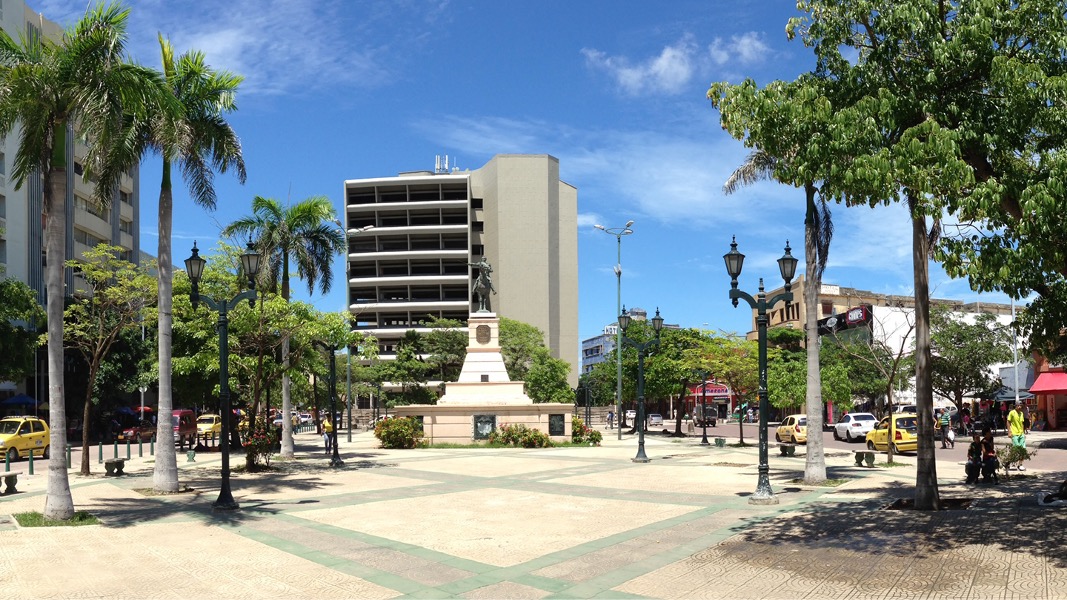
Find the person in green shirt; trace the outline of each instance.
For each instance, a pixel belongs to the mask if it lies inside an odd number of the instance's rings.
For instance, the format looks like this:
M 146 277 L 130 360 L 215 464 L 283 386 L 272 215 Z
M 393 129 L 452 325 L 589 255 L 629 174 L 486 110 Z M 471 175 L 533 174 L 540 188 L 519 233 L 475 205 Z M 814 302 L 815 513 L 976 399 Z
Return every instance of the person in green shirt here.
M 1026 429 L 1025 416 L 1022 409 L 1023 407 L 1021 402 L 1017 402 L 1012 410 L 1008 414 L 1007 419 L 1012 445 L 1020 447 L 1025 449 L 1025 439 Z M 1025 470 L 1024 466 L 1020 464 L 1018 470 Z
M 950 411 L 946 408 L 941 413 L 939 422 L 941 434 L 942 448 L 954 447 L 954 439 L 948 434 L 951 430 L 951 416 Z

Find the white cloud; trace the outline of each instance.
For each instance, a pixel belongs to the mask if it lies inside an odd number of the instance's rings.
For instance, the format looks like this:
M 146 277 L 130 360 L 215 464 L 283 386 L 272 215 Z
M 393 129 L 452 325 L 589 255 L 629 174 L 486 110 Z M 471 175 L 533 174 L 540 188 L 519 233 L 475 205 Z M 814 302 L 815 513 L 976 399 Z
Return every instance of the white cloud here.
M 708 47 L 708 55 L 716 65 L 737 64 L 744 65 L 759 64 L 771 52 L 770 47 L 764 42 L 762 34 L 755 32 L 748 32 L 732 36 L 728 42 L 716 37 Z
M 625 57 L 611 56 L 599 50 L 584 48 L 581 52 L 585 56 L 587 64 L 593 68 L 608 72 L 626 93 L 636 95 L 650 93 L 662 93 L 675 94 L 684 90 L 694 74 L 694 56 L 696 52 L 696 46 L 691 36 L 687 35 L 673 45 L 664 47 L 659 55 L 634 64 Z

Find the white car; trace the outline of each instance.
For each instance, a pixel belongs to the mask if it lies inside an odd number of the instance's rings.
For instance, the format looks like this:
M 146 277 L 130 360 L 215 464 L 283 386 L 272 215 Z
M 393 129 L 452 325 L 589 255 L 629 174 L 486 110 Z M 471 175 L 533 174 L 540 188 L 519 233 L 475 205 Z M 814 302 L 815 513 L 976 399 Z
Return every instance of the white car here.
M 663 426 L 663 418 L 661 414 L 653 413 L 648 416 L 648 426 Z
M 636 417 L 636 411 L 634 410 L 628 410 L 626 411 L 625 412 L 625 417 L 627 421 L 631 421 L 635 419 Z
M 867 433 L 874 429 L 878 422 L 877 418 L 871 413 L 867 413 L 858 412 L 844 415 L 835 425 L 833 434 L 835 439 L 840 440 L 844 439 L 849 442 L 865 440 Z

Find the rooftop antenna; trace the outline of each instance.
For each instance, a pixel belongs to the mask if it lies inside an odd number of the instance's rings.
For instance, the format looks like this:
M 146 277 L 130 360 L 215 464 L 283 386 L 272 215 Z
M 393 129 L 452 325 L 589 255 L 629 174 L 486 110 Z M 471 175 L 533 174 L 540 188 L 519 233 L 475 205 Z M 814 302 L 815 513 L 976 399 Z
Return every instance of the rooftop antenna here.
M 439 155 L 435 155 L 435 173 L 440 173 L 441 171 L 441 156 Z

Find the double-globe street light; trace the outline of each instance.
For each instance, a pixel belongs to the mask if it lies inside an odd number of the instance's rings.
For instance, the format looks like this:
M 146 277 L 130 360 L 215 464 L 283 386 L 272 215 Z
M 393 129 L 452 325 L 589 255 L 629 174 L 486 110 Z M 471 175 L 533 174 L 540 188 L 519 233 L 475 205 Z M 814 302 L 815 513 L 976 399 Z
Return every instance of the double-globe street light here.
M 221 471 L 222 482 L 219 496 L 213 504 L 214 509 L 233 510 L 240 508 L 233 498 L 230 487 L 229 448 L 232 414 L 228 376 L 228 312 L 238 306 L 246 298 L 253 307 L 256 298 L 255 279 L 260 267 L 261 255 L 255 252 L 251 243 L 248 244 L 248 249 L 240 258 L 242 268 L 248 279 L 249 289 L 241 292 L 229 300 L 217 300 L 207 296 L 200 296 L 198 285 L 207 261 L 199 256 L 195 241 L 191 257 L 185 260 L 186 269 L 191 283 L 190 300 L 195 311 L 201 299 L 210 308 L 219 314 L 218 323 L 220 364 L 219 368 L 220 384 L 221 438 L 220 449 L 222 462 Z
M 622 273 L 621 262 L 621 236 L 630 235 L 634 232 L 630 228 L 633 224 L 634 220 L 629 220 L 622 228 L 606 228 L 602 225 L 596 223 L 594 227 L 617 238 L 617 262 L 614 268 L 617 279 L 617 299 L 616 314 L 622 314 L 621 295 L 621 277 Z M 624 421 L 624 414 L 622 410 L 622 368 L 621 345 L 622 334 L 621 330 L 617 330 L 616 338 L 617 374 L 616 409 L 616 420 L 618 424 L 618 440 L 622 440 L 622 432 Z
M 651 321 L 656 337 L 644 342 L 637 342 L 625 336 L 625 332 L 631 323 L 631 316 L 624 308 L 618 318 L 618 322 L 621 342 L 634 348 L 638 353 L 638 383 L 637 387 L 638 401 L 638 409 L 636 417 L 636 423 L 639 433 L 638 437 L 639 441 L 638 450 L 633 462 L 647 463 L 651 461 L 645 453 L 644 444 L 644 435 L 645 431 L 644 422 L 644 361 L 648 350 L 660 344 L 660 333 L 663 326 L 663 320 L 657 306 L 656 315 Z M 618 346 L 621 355 L 622 347 Z
M 332 427 L 331 436 L 332 457 L 329 463 L 331 467 L 340 467 L 345 465 L 339 455 L 337 433 L 339 425 L 337 418 L 336 401 L 336 347 L 317 340 L 312 343 L 327 352 L 330 358 L 329 371 L 330 415 L 330 422 Z
M 784 301 L 788 312 L 789 304 L 792 300 L 791 281 L 795 273 L 798 260 L 791 255 L 787 240 L 784 254 L 777 262 L 784 282 L 784 292 L 775 296 L 768 301 L 764 289 L 763 279 L 759 278 L 759 290 L 756 298 L 738 289 L 738 278 L 741 273 L 745 256 L 737 251 L 736 238 L 732 238 L 729 252 L 724 255 L 727 271 L 731 278 L 731 289 L 728 296 L 736 308 L 740 299 L 744 299 L 757 313 L 759 388 L 758 392 L 759 408 L 759 460 L 757 489 L 748 501 L 752 504 L 777 504 L 778 500 L 774 494 L 769 481 L 768 448 L 768 433 L 767 429 L 768 413 L 767 364 L 767 331 L 769 319 L 767 311 L 779 302 Z

